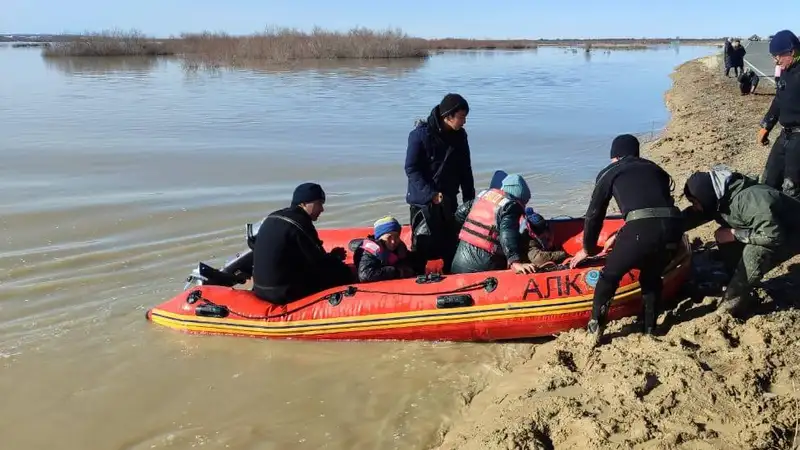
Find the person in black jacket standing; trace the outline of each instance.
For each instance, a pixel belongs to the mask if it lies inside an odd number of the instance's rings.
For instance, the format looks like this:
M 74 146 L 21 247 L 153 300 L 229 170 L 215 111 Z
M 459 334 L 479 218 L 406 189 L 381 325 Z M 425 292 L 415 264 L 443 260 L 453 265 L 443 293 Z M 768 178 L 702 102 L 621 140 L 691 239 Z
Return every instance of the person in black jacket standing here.
M 592 314 L 587 328 L 588 332 L 594 334 L 594 345 L 598 343 L 603 333 L 610 303 L 623 276 L 630 270 L 636 268 L 640 269 L 639 281 L 644 303 L 644 332 L 650 335 L 654 332 L 662 286 L 662 274 L 677 249 L 683 233 L 682 211 L 675 207 L 672 195 L 672 180 L 668 173 L 655 163 L 640 157 L 640 145 L 637 138 L 628 133 L 615 138 L 610 150 L 611 164 L 599 173 L 585 218 L 583 248 L 571 259 L 570 266 L 574 268 L 589 256 L 599 253 L 602 249 L 596 246 L 610 200 L 614 198 L 626 222 L 616 235 L 613 251 L 609 254 L 594 291 Z
M 350 283 L 355 280 L 355 275 L 343 261 L 346 255 L 344 248 L 335 248 L 329 253 L 325 251 L 314 224 L 324 210 L 325 194 L 320 185 L 313 183 L 303 183 L 295 189 L 290 207 L 276 211 L 267 216 L 259 228 L 253 250 L 253 291 L 258 298 L 280 306 L 329 288 Z
M 781 67 L 781 75 L 776 84 L 776 94 L 769 109 L 761 122 L 757 140 L 764 146 L 769 145 L 768 135 L 778 122 L 782 125 L 783 130 L 773 145 L 768 157 L 760 182 L 779 190 L 796 199 L 800 199 L 800 41 L 795 34 L 788 30 L 783 30 L 775 34 L 769 45 L 769 51 L 775 59 L 777 65 Z
M 729 50 L 729 54 L 731 66 L 734 70 L 734 75 L 736 79 L 743 73 L 744 63 L 744 58 L 746 54 L 746 50 L 741 44 L 740 40 L 737 39 L 733 41 L 731 49 Z
M 453 218 L 458 205 L 456 197 L 460 189 L 463 203 L 472 200 L 476 195 L 472 170 L 470 150 L 467 134 L 464 127 L 470 106 L 461 95 L 449 93 L 432 110 L 427 120 L 418 122 L 413 130 L 409 133 L 405 167 L 408 183 L 406 201 L 410 206 L 411 224 L 413 231 L 412 250 L 420 252 L 426 259 L 444 258 L 446 271 L 449 267 L 457 244 L 456 229 Z

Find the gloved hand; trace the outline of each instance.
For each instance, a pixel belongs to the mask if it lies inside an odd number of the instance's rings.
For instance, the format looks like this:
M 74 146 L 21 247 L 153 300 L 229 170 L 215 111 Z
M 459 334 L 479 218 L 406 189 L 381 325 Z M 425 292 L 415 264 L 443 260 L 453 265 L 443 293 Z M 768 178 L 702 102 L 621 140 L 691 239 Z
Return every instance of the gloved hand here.
M 768 138 L 769 132 L 770 131 L 764 128 L 761 128 L 758 132 L 758 137 L 757 142 L 762 145 L 765 146 L 769 145 L 770 142 Z
M 330 251 L 330 255 L 331 255 L 337 259 L 344 261 L 346 258 L 347 253 L 345 249 L 341 247 L 336 247 Z

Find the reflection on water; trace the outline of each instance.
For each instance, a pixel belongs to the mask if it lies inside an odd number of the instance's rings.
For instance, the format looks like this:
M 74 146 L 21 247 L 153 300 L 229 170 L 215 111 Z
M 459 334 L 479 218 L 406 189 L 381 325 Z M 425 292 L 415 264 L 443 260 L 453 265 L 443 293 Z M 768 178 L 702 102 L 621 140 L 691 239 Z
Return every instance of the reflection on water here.
M 0 52 L 0 67 L 11 67 L 0 84 L 0 133 L 5 164 L 0 164 L 0 389 L 0 437 L 20 448 L 231 448 L 425 449 L 457 414 L 464 389 L 471 389 L 527 356 L 532 349 L 521 344 L 301 343 L 181 335 L 146 323 L 143 311 L 176 294 L 198 259 L 217 265 L 245 246 L 243 226 L 288 203 L 294 186 L 303 181 L 319 181 L 329 194 L 319 227 L 366 225 L 389 213 L 406 222 L 404 159 L 408 134 L 416 118 L 425 117 L 447 91 L 463 93 L 472 106 L 467 125 L 477 188 L 485 187 L 495 169 L 521 172 L 533 190 L 532 205 L 547 216 L 582 214 L 597 171 L 607 164 L 609 142 L 618 132 L 647 133 L 662 126 L 668 117 L 662 100 L 673 68 L 688 59 L 717 51 L 687 46 L 678 57 L 674 51 L 625 51 L 583 56 L 559 49 L 442 52 L 426 60 L 310 61 L 287 67 L 253 66 L 209 75 L 185 72 L 176 58 L 42 58 L 38 49 Z
M 357 79 L 362 78 L 382 77 L 399 78 L 420 69 L 425 64 L 426 60 L 422 58 L 405 58 L 395 59 L 375 59 L 355 62 L 351 60 L 306 60 L 296 61 L 286 64 L 272 64 L 267 62 L 253 61 L 247 61 L 238 65 L 236 69 L 249 70 L 257 73 L 274 75 L 287 74 L 295 74 L 303 72 L 312 72 L 350 77 Z
M 235 68 L 219 67 L 200 63 L 197 65 L 181 60 L 182 67 L 189 72 L 201 71 L 212 74 L 221 71 L 248 71 L 259 74 L 277 75 L 286 74 L 293 75 L 304 72 L 314 72 L 324 74 L 341 76 L 356 79 L 367 79 L 378 77 L 399 78 L 419 69 L 425 64 L 425 59 L 378 59 L 355 62 L 351 60 L 309 60 L 297 61 L 285 64 L 277 64 L 261 61 L 249 61 L 238 64 Z M 70 75 L 99 76 L 116 73 L 139 74 L 148 73 L 171 62 L 180 60 L 176 57 L 52 57 L 54 58 L 43 58 L 46 68 Z
M 55 70 L 68 75 L 79 75 L 102 76 L 116 73 L 139 74 L 145 74 L 150 72 L 161 64 L 166 64 L 167 58 L 149 57 L 51 57 L 42 59 L 45 65 L 48 69 Z

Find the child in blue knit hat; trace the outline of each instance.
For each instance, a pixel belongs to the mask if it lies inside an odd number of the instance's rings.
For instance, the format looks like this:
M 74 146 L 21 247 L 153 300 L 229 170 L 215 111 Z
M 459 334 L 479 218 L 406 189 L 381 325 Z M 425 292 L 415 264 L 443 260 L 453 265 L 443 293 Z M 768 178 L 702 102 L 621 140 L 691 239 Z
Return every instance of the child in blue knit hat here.
M 360 258 L 357 262 L 359 282 L 372 282 L 411 277 L 415 275 L 413 267 L 414 255 L 400 239 L 401 225 L 394 217 L 386 216 L 376 221 L 373 226 L 374 234 L 362 241 Z

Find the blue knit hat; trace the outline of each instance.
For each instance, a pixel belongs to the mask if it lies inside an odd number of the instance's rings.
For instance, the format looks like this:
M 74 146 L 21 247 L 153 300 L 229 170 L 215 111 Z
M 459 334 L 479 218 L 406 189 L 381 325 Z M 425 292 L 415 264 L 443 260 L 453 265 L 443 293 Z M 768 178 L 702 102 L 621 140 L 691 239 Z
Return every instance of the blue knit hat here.
M 374 233 L 375 239 L 380 239 L 380 237 L 388 233 L 393 232 L 401 232 L 401 225 L 394 217 L 390 216 L 386 216 L 378 220 L 374 224 Z
M 792 51 L 793 49 L 800 50 L 800 41 L 796 35 L 789 30 L 781 30 L 774 35 L 769 44 L 769 53 L 775 56 Z
M 531 192 L 525 180 L 519 174 L 511 174 L 503 179 L 501 188 L 504 192 L 525 204 L 527 204 L 531 197 Z

